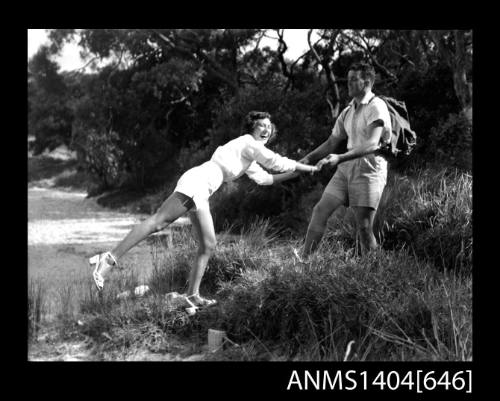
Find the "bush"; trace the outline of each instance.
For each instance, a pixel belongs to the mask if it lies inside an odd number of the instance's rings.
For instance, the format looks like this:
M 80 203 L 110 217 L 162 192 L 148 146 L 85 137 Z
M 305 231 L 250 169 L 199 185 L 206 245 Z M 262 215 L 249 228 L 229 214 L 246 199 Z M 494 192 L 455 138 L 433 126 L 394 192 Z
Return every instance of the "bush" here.
M 442 164 L 452 167 L 455 167 L 467 171 L 472 171 L 472 127 L 471 123 L 462 113 L 457 114 L 451 114 L 445 119 L 441 121 L 436 127 L 431 129 L 430 141 L 429 146 L 431 159 L 437 160 Z
M 188 147 L 181 149 L 177 157 L 177 164 L 178 164 L 180 173 L 182 174 L 188 170 L 193 167 L 198 166 L 207 161 L 211 158 L 213 152 L 210 152 L 210 148 L 205 145 L 200 141 L 195 141 L 190 143 Z

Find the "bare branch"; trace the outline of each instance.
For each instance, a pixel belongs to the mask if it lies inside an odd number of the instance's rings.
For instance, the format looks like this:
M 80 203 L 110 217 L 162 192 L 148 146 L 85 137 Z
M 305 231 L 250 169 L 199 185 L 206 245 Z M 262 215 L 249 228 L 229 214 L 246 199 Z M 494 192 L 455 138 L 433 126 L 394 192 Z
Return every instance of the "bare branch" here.
M 397 77 L 389 70 L 386 67 L 379 63 L 377 59 L 370 49 L 368 45 L 365 46 L 353 37 L 348 35 L 344 32 L 341 32 L 341 35 L 356 45 L 361 49 L 367 53 L 371 60 L 373 64 L 377 66 L 383 73 L 392 79 L 392 80 L 397 81 Z M 362 35 L 361 38 L 363 39 Z
M 248 72 L 242 72 L 241 75 L 240 81 L 241 83 L 245 83 L 252 84 L 258 86 L 259 84 L 259 82 L 257 78 L 252 74 Z M 249 80 L 245 80 L 244 78 L 249 78 Z
M 282 71 L 284 76 L 288 78 L 288 82 L 284 89 L 285 93 L 291 85 L 293 90 L 294 84 L 294 77 L 292 72 L 289 68 L 284 57 L 284 54 L 288 48 L 283 36 L 283 30 L 275 29 L 278 36 L 278 50 L 277 48 L 278 55 L 278 59 L 280 63 Z
M 364 44 L 367 51 L 371 54 L 372 54 L 372 50 L 369 44 L 364 36 L 360 35 L 360 37 Z
M 274 39 L 279 39 L 273 36 L 268 35 L 266 31 L 263 36 L 267 38 Z
M 265 36 L 266 32 L 265 30 L 262 30 L 259 35 L 255 46 L 253 50 L 255 52 L 259 47 L 261 41 L 264 36 Z
M 304 58 L 304 57 L 310 53 L 310 50 L 307 50 L 307 51 L 297 58 L 290 66 L 290 69 L 293 73 L 293 70 L 299 61 Z
M 75 74 L 80 71 L 85 69 L 86 67 L 97 59 L 99 58 L 99 56 L 95 56 L 90 60 L 83 66 L 73 70 L 69 71 L 68 74 Z
M 328 60 L 322 60 L 316 50 L 314 46 L 311 42 L 311 35 L 313 30 L 311 28 L 308 32 L 307 38 L 310 49 L 315 57 L 317 61 L 323 68 L 327 81 L 328 88 L 326 98 L 328 104 L 331 112 L 332 117 L 334 120 L 338 117 L 339 111 L 339 95 L 338 86 L 334 75 L 329 65 Z M 333 39 L 330 43 L 330 49 L 333 50 L 333 46 L 332 42 L 334 42 L 339 32 L 337 31 Z M 331 100 L 328 95 L 332 95 L 333 97 Z
M 124 49 L 122 46 L 120 54 L 119 59 L 115 65 L 112 68 L 108 76 L 107 80 L 107 84 L 110 85 L 110 81 L 112 76 L 113 76 L 120 65 L 122 61 L 122 58 L 124 53 Z
M 321 59 L 319 56 L 313 45 L 311 43 L 311 36 L 313 29 L 311 29 L 308 31 L 307 38 L 308 42 L 310 50 L 311 50 L 317 61 L 321 66 L 322 63 Z

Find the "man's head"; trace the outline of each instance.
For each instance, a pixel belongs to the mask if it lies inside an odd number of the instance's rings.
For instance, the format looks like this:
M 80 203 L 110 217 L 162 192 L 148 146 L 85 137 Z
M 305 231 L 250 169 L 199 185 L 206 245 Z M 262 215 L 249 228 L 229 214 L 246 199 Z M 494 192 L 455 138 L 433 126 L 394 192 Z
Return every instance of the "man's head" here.
M 359 62 L 351 65 L 348 72 L 348 91 L 350 97 L 361 97 L 370 90 L 371 90 L 375 81 L 375 72 L 373 67 L 369 64 L 365 62 Z
M 258 141 L 266 143 L 276 134 L 276 130 L 275 126 L 271 122 L 271 116 L 268 112 L 252 111 L 245 116 L 242 128 L 242 134 L 249 134 L 253 136 Z

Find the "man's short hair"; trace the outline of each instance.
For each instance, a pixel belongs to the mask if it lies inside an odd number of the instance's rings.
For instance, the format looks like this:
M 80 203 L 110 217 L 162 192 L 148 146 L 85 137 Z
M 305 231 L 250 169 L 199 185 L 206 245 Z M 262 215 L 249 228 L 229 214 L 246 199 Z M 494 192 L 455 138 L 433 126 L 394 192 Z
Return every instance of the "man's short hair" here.
M 361 72 L 361 78 L 365 80 L 369 80 L 373 86 L 375 79 L 375 75 L 376 77 L 375 71 L 372 65 L 366 62 L 357 62 L 352 64 L 349 68 L 349 70 L 357 71 Z
M 254 130 L 255 126 L 257 120 L 265 119 L 266 118 L 271 119 L 271 115 L 270 114 L 266 112 L 256 111 L 250 111 L 245 117 L 241 129 L 242 135 L 248 134 L 252 134 Z

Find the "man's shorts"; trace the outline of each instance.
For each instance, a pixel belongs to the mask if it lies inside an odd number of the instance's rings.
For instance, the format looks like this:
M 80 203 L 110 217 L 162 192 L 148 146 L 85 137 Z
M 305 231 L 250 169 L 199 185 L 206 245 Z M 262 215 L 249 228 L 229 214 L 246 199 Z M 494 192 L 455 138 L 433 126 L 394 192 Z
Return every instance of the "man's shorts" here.
M 190 169 L 181 176 L 174 191 L 179 192 L 189 197 L 194 201 L 197 210 L 208 209 L 209 211 L 209 205 L 208 198 L 219 188 L 223 181 L 223 175 L 222 171 L 218 165 L 210 160 L 201 165 Z
M 325 188 L 324 192 L 337 198 L 342 201 L 343 205 L 348 206 L 370 207 L 376 210 L 378 207 L 386 182 L 387 176 L 387 161 L 381 156 L 376 156 L 371 154 L 364 157 L 351 160 L 339 164 L 336 172 Z

